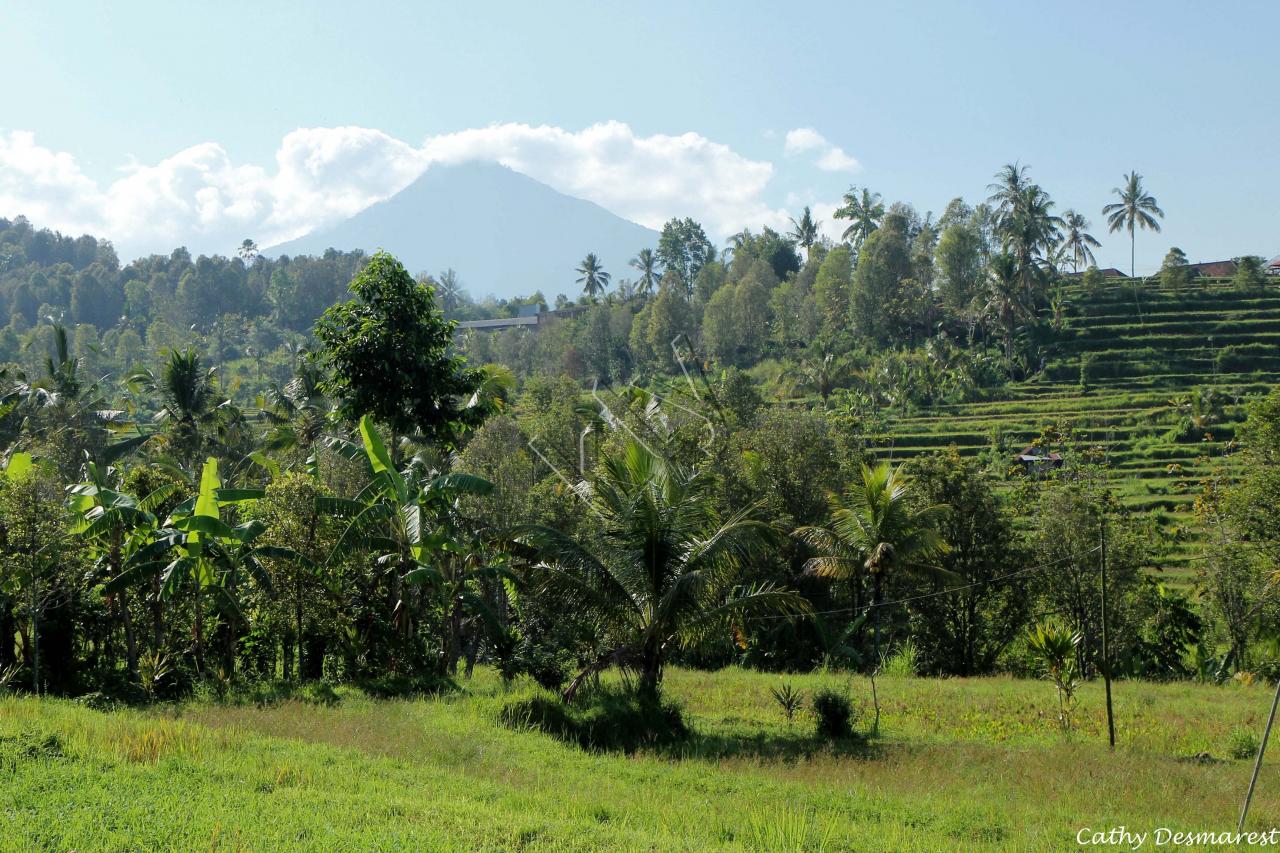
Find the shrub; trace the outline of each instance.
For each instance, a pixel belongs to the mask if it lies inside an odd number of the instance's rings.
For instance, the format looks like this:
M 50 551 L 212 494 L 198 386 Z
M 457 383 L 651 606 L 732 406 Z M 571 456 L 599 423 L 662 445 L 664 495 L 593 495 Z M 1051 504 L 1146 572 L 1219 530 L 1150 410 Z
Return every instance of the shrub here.
M 432 675 L 421 675 L 417 676 L 386 676 L 379 678 L 361 680 L 356 683 L 357 687 L 371 697 L 379 699 L 406 698 L 426 696 L 432 696 L 457 690 L 457 685 L 453 680 L 447 677 Z
M 891 654 L 886 657 L 881 668 L 881 672 L 886 675 L 902 677 L 912 677 L 918 674 L 919 668 L 919 651 L 912 639 L 908 638 Z
M 690 734 L 678 705 L 660 700 L 641 697 L 629 691 L 614 689 L 600 689 L 583 698 L 575 705 L 567 704 L 557 698 L 542 695 L 506 705 L 501 712 L 500 721 L 511 728 L 533 728 L 588 751 L 621 751 L 631 754 L 639 749 L 665 746 L 686 740 Z
M 1251 731 L 1241 728 L 1231 730 L 1227 740 L 1227 752 L 1233 759 L 1245 759 L 1252 758 L 1256 755 L 1259 745 L 1258 739 Z
M 789 726 L 793 723 L 795 715 L 802 706 L 803 702 L 803 692 L 795 690 L 788 681 L 779 687 L 772 690 L 772 695 L 784 715 Z
M 847 738 L 852 735 L 853 710 L 849 699 L 842 693 L 828 688 L 816 692 L 813 698 L 813 708 L 815 716 L 817 734 L 821 737 L 833 740 Z
M 1076 689 L 1081 681 L 1076 659 L 1076 650 L 1082 640 L 1081 634 L 1047 621 L 1029 630 L 1027 637 L 1027 649 L 1046 677 L 1054 683 L 1057 690 L 1059 705 L 1059 722 L 1064 732 L 1071 731 Z

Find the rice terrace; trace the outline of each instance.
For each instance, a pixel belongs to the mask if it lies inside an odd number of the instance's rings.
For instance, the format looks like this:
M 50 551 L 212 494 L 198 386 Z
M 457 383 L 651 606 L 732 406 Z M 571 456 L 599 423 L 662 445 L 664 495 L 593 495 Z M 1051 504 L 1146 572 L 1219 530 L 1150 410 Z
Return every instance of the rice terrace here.
M 1280 845 L 1280 250 L 1280 173 L 1267 142 L 1280 137 L 1272 4 L 1238 3 L 1208 9 L 1143 1 L 1072 15 L 1024 4 L 820 3 L 814 8 L 648 4 L 231 4 L 181 8 L 145 1 L 0 9 L 9 86 L 0 143 L 0 851 L 200 850 L 893 851 L 1242 850 Z

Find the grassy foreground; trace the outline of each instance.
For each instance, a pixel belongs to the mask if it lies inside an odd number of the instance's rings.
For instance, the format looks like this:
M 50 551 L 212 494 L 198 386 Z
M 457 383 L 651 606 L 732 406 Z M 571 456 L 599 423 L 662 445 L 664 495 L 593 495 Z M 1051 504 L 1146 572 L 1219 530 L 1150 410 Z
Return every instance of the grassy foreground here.
M 1056 729 L 1053 688 L 1040 681 L 882 678 L 883 737 L 868 748 L 824 746 L 810 737 L 811 719 L 785 724 L 769 692 L 783 677 L 731 670 L 717 673 L 672 671 L 666 683 L 697 735 L 679 754 L 590 754 L 531 731 L 513 731 L 497 723 L 502 706 L 533 691 L 525 686 L 506 693 L 494 675 L 482 672 L 461 694 L 418 701 L 379 701 L 348 691 L 332 706 L 293 700 L 268 706 L 195 704 L 149 711 L 98 712 L 65 700 L 0 699 L 0 850 L 236 849 L 873 850 L 1072 849 L 1079 828 L 1218 830 L 1233 828 L 1252 762 L 1228 758 L 1233 734 L 1243 727 L 1259 734 L 1271 699 L 1265 687 L 1116 684 L 1115 699 L 1120 746 L 1114 756 L 1106 751 L 1100 684 L 1082 689 L 1078 735 L 1066 740 Z M 1280 825 L 1280 768 L 1265 767 L 1251 815 L 1251 829 Z M 821 685 L 848 684 L 857 701 L 869 703 L 866 679 L 816 675 L 786 678 L 808 694 Z

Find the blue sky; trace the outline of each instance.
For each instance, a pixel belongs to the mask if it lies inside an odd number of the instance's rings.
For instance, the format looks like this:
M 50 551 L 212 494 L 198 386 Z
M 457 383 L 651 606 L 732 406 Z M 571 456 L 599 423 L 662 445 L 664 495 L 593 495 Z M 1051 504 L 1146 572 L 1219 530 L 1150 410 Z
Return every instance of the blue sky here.
M 128 251 L 160 250 L 176 242 L 229 252 L 234 234 L 278 240 L 340 217 L 393 192 L 433 163 L 490 157 L 646 224 L 688 212 L 717 233 L 781 219 L 810 202 L 822 214 L 854 183 L 938 213 L 957 194 L 977 202 L 1000 164 L 1020 159 L 1058 202 L 1092 218 L 1103 265 L 1128 266 L 1128 245 L 1104 227 L 1099 211 L 1125 170 L 1138 169 L 1167 213 L 1164 234 L 1138 238 L 1138 271 L 1152 270 L 1170 245 L 1180 245 L 1193 260 L 1280 252 L 1280 168 L 1277 164 L 1280 3 L 931 3 L 817 3 L 786 15 L 778 4 L 493 2 L 482 13 L 463 3 L 12 3 L 0 11 L 5 40 L 0 67 L 8 84 L 0 117 L 0 216 L 25 212 L 39 224 L 100 229 Z M 812 129 L 809 147 L 786 146 L 789 130 Z

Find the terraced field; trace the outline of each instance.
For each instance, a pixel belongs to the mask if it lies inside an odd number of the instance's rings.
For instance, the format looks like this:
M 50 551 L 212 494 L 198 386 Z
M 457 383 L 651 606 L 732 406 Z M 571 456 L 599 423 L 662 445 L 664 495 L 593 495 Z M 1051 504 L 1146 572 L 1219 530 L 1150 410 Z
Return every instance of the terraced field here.
M 1048 345 L 1045 368 L 1038 379 L 1003 389 L 996 399 L 939 407 L 891 422 L 880 456 L 898 460 L 952 446 L 962 455 L 983 457 L 994 470 L 1001 470 L 1048 425 L 1073 425 L 1088 442 L 1101 447 L 1116 487 L 1127 505 L 1157 512 L 1166 528 L 1180 536 L 1165 568 L 1173 578 L 1189 578 L 1203 552 L 1202 532 L 1196 529 L 1192 507 L 1201 479 L 1220 466 L 1230 469 L 1236 431 L 1251 396 L 1268 392 L 1280 379 L 1280 287 L 1253 293 L 1234 291 L 1227 282 L 1201 281 L 1182 290 L 1140 289 L 1116 281 L 1093 295 L 1068 290 L 1069 309 Z M 1184 429 L 1190 414 L 1184 400 L 1192 391 L 1213 388 L 1219 404 L 1201 430 Z

